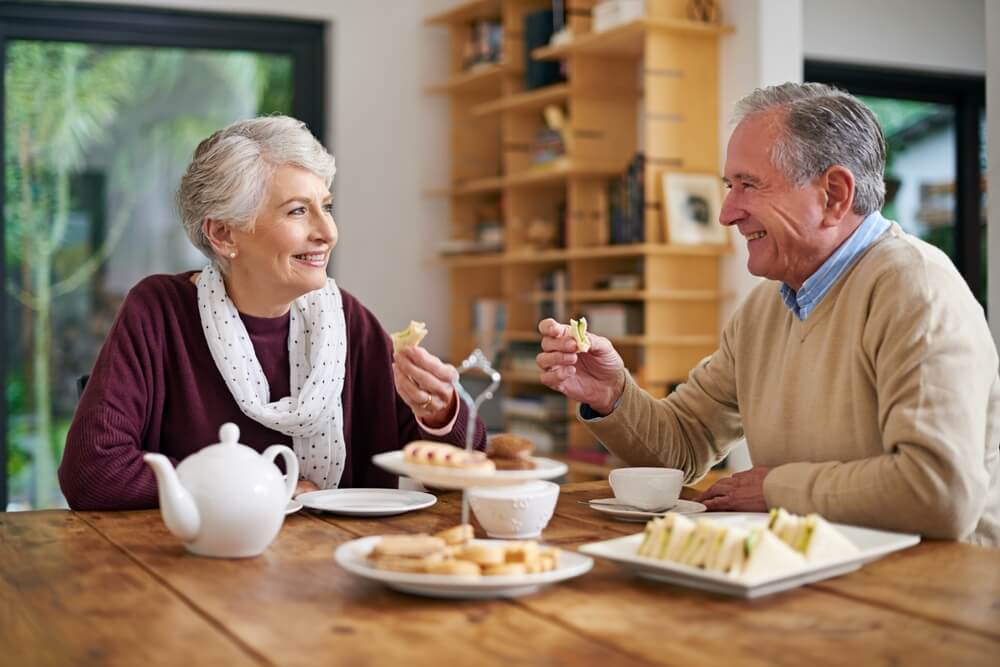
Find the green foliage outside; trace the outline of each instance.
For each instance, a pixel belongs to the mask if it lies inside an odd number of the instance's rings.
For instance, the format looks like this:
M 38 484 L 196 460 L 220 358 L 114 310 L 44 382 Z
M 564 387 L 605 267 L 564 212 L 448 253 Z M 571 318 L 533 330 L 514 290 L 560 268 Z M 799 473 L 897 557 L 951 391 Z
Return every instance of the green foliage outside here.
M 145 48 L 116 48 L 65 42 L 15 41 L 8 44 L 4 77 L 5 95 L 4 214 L 7 308 L 6 346 L 9 351 L 5 398 L 8 412 L 7 471 L 11 498 L 40 509 L 61 503 L 55 475 L 73 412 L 57 405 L 72 404 L 73 381 L 52 367 L 53 316 L 68 312 L 87 295 L 124 233 L 140 224 L 153 193 L 161 192 L 162 161 L 180 165 L 189 159 L 197 142 L 234 119 L 232 99 L 255 100 L 252 113 L 290 113 L 292 70 L 290 57 L 249 53 Z M 95 224 L 101 233 L 82 236 L 74 231 L 71 219 L 94 194 L 80 191 L 81 173 L 95 170 L 94 156 L 101 156 L 102 179 L 118 194 L 117 205 Z
M 895 171 L 895 158 L 905 152 L 914 139 L 908 139 L 901 131 L 919 123 L 948 112 L 948 108 L 936 103 L 863 96 L 860 99 L 873 110 L 881 125 L 887 140 L 887 154 L 886 175 L 887 181 L 898 177 Z M 955 227 L 950 225 L 929 227 L 923 236 L 924 240 L 942 250 L 950 257 L 954 258 L 956 250 Z M 984 232 L 981 257 L 980 284 L 974 290 L 979 301 L 985 305 L 988 261 L 986 241 Z M 981 150 L 980 161 L 983 174 L 986 170 L 986 152 L 985 117 L 980 122 L 981 139 Z M 895 202 L 888 202 L 881 212 L 889 219 L 898 220 Z

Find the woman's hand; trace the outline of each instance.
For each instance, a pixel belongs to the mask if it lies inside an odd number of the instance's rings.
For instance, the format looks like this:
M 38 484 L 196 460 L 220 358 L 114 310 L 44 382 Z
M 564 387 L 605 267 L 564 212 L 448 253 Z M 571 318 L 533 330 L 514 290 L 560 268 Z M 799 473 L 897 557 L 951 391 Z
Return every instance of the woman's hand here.
M 295 491 L 293 493 L 293 498 L 301 494 L 319 490 L 319 487 L 311 481 L 304 479 L 300 479 L 297 483 Z
M 536 363 L 542 371 L 540 379 L 547 386 L 574 400 L 585 403 L 604 416 L 611 412 L 615 403 L 623 393 L 625 384 L 625 369 L 623 361 L 608 339 L 591 333 L 587 334 L 592 346 L 587 353 L 577 353 L 577 344 L 567 325 L 561 324 L 552 319 L 546 319 L 539 323 L 538 330 L 543 335 L 541 345 L 543 352 L 536 356 Z
M 417 417 L 429 428 L 441 428 L 450 422 L 455 413 L 457 397 L 452 382 L 457 376 L 456 369 L 420 347 L 416 346 L 404 349 L 394 354 L 393 372 L 396 390 Z

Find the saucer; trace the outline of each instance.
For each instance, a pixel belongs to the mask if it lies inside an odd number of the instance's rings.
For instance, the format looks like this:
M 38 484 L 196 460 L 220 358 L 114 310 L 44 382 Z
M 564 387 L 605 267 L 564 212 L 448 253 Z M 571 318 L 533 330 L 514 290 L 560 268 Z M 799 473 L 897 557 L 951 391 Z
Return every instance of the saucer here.
M 293 513 L 297 512 L 303 508 L 303 503 L 294 498 L 289 500 L 286 506 L 285 511 L 285 515 L 293 514 Z
M 659 512 L 652 512 L 618 508 L 611 506 L 620 502 L 615 498 L 605 498 L 591 500 L 587 505 L 592 509 L 625 521 L 645 521 L 651 518 L 661 517 L 668 513 L 689 514 L 695 514 L 705 512 L 707 508 L 704 504 L 694 501 L 680 499 L 673 507 L 668 510 Z
M 425 508 L 435 504 L 438 499 L 433 495 L 422 492 L 382 488 L 347 488 L 315 491 L 302 494 L 297 498 L 310 509 L 352 516 L 389 516 Z

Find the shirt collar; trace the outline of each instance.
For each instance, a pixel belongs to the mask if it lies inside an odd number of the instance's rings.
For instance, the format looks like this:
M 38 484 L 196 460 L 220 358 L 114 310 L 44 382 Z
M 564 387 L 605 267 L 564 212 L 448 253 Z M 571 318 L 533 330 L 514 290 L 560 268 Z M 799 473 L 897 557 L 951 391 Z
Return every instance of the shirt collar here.
M 799 320 L 804 320 L 816 307 L 832 287 L 861 254 L 870 247 L 875 240 L 888 229 L 891 223 L 877 211 L 868 215 L 859 226 L 806 281 L 798 291 L 792 289 L 786 284 L 781 285 L 780 292 L 785 304 Z

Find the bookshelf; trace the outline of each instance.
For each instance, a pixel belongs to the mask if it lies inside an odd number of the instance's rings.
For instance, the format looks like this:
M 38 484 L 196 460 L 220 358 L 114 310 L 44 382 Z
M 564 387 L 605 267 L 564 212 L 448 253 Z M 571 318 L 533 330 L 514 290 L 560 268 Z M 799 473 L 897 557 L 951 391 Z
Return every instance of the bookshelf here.
M 687 19 L 688 0 L 647 0 L 645 17 L 597 33 L 591 30 L 591 11 L 597 0 L 564 0 L 569 41 L 526 48 L 529 15 L 552 8 L 549 0 L 478 0 L 461 3 L 424 21 L 448 32 L 450 76 L 425 90 L 447 96 L 450 116 L 450 183 L 425 194 L 448 198 L 451 239 L 475 241 L 482 226 L 502 226 L 503 251 L 439 256 L 450 275 L 451 361 L 461 360 L 477 345 L 499 350 L 504 379 L 503 394 L 513 405 L 555 394 L 542 385 L 532 360 L 538 349 L 537 321 L 544 312 L 560 314 L 562 320 L 588 313 L 594 331 L 608 335 L 641 385 L 661 397 L 718 345 L 721 300 L 720 262 L 729 245 L 671 245 L 664 221 L 661 180 L 664 171 L 718 174 L 718 41 L 732 29 Z M 549 420 L 560 425 L 560 457 L 569 463 L 573 480 L 606 476 L 615 460 L 603 460 L 588 431 L 571 418 L 578 406 L 568 404 Z M 502 27 L 503 41 L 498 60 L 468 68 L 471 35 L 486 22 Z M 613 188 L 631 164 L 633 170 L 628 202 L 633 229 L 627 243 L 616 237 Z M 539 62 L 561 62 L 565 76 L 534 87 L 527 85 Z M 555 130 L 562 141 L 560 153 L 544 161 L 538 160 L 540 139 Z M 551 109 L 560 110 L 563 125 L 553 128 Z M 511 431 L 520 418 L 515 415 L 507 420 Z M 495 324 L 485 332 L 482 320 Z

